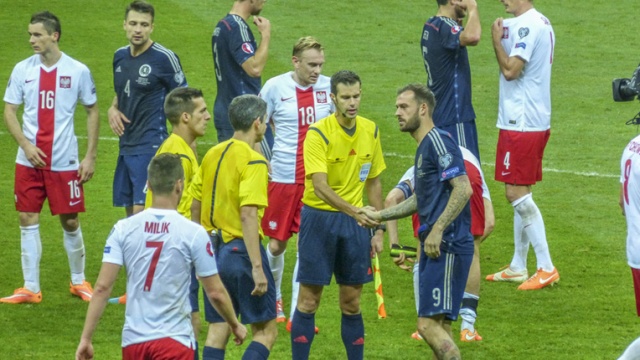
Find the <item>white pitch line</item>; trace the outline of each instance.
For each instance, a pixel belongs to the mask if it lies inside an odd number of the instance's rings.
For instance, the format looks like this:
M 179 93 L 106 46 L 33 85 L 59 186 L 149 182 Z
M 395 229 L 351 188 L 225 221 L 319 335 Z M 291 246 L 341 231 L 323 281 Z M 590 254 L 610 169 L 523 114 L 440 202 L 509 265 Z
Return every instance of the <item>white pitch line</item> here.
M 579 172 L 567 170 L 548 168 L 543 168 L 543 171 L 546 172 L 560 173 L 581 176 L 591 177 L 612 178 L 618 178 L 621 176 L 614 174 L 604 174 L 596 172 Z M 414 155 L 408 155 L 389 152 L 390 153 L 384 153 L 385 156 L 396 157 L 401 158 L 414 159 Z M 482 166 L 487 167 L 495 167 L 495 163 L 490 163 L 482 162 Z
M 610 174 L 594 172 L 585 172 L 566 170 L 550 168 L 543 168 L 543 172 L 548 172 L 581 176 L 589 177 L 610 178 L 619 178 L 619 175 L 615 174 Z M 384 155 L 386 157 L 392 157 L 404 159 L 414 159 L 414 156 L 412 155 L 401 154 L 393 152 L 385 152 Z M 119 137 L 100 137 L 99 140 L 104 141 L 118 141 Z M 209 145 L 213 145 L 217 143 L 212 141 L 198 141 L 199 144 Z M 482 166 L 489 167 L 495 167 L 495 164 L 491 163 L 482 162 Z M 8 133 L 0 130 L 0 135 L 8 135 Z M 76 136 L 81 139 L 86 139 L 86 136 Z

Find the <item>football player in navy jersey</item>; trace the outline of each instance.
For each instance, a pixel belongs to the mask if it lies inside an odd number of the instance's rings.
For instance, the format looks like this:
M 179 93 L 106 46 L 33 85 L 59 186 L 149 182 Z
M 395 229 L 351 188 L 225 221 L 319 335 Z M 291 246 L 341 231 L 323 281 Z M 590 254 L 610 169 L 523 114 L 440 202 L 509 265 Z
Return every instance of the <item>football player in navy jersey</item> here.
M 119 143 L 120 147 L 113 185 L 113 206 L 125 207 L 127 217 L 143 210 L 145 201 L 146 168 L 160 145 L 168 135 L 163 107 L 165 96 L 174 88 L 187 85 L 179 59 L 172 51 L 151 40 L 150 36 L 154 27 L 154 9 L 152 5 L 143 1 L 136 0 L 129 4 L 125 13 L 124 29 L 130 44 L 115 51 L 113 63 L 115 97 L 108 111 L 109 124 L 111 128 L 120 138 Z
M 415 160 L 415 193 L 402 203 L 378 212 L 369 207 L 360 210 L 372 221 L 384 221 L 408 216 L 417 211 L 420 220 L 419 237 L 422 245 L 419 269 L 419 296 L 418 331 L 430 346 L 437 359 L 460 359 L 460 353 L 451 333 L 451 322 L 457 319 L 474 251 L 473 237 L 470 232 L 471 216 L 469 201 L 473 191 L 466 173 L 463 157 L 460 149 L 450 134 L 434 126 L 432 115 L 435 104 L 434 94 L 423 84 L 410 84 L 399 90 L 396 102 L 396 113 L 401 131 L 410 133 L 418 144 Z
M 269 20 L 259 15 L 262 10 L 266 0 L 236 0 L 228 14 L 216 24 L 212 38 L 212 49 L 217 88 L 217 93 L 214 106 L 214 123 L 216 128 L 218 143 L 227 140 L 233 136 L 234 131 L 228 118 L 228 106 L 235 97 L 245 94 L 253 94 L 258 95 L 261 89 L 261 76 L 266 64 L 271 34 L 271 25 Z M 262 152 L 269 161 L 274 138 L 272 130 L 268 127 L 263 141 Z M 259 47 L 247 22 L 250 16 L 253 16 L 253 22 L 257 27 L 262 38 Z
M 481 29 L 476 0 L 437 0 L 439 7 L 436 15 L 428 19 L 424 25 L 421 40 L 421 46 L 425 69 L 428 77 L 427 85 L 434 94 L 436 99 L 436 104 L 433 115 L 433 119 L 435 126 L 450 133 L 460 146 L 467 148 L 479 159 L 478 139 L 475 121 L 475 114 L 471 100 L 471 78 L 467 47 L 477 45 L 481 36 Z M 467 16 L 466 26 L 462 27 L 461 20 Z

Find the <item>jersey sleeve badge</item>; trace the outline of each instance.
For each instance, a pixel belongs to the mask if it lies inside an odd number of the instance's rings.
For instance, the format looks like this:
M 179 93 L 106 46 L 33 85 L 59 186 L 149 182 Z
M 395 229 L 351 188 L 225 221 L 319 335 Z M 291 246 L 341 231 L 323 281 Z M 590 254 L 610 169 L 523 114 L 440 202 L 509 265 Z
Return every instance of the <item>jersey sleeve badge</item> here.
M 521 39 L 525 37 L 529 34 L 529 29 L 527 27 L 523 27 L 518 30 L 518 34 L 520 38 Z
M 448 152 L 444 154 L 440 156 L 439 155 L 438 161 L 440 166 L 444 169 L 448 168 L 451 163 L 452 163 L 453 159 L 452 155 Z
M 247 53 L 248 54 L 254 54 L 254 50 L 252 44 L 248 42 L 246 42 L 242 44 L 242 48 L 243 52 Z

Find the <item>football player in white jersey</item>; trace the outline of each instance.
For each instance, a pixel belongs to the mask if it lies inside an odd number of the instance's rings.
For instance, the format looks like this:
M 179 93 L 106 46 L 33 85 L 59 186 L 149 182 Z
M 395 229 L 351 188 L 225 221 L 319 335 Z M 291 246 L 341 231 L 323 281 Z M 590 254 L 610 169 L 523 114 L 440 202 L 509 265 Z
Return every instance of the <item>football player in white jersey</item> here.
M 76 359 L 92 359 L 94 355 L 91 339 L 108 299 L 120 268 L 124 265 L 127 275 L 127 299 L 122 341 L 123 359 L 164 358 L 190 360 L 194 358 L 195 339 L 190 318 L 191 308 L 188 295 L 192 266 L 198 275 L 209 300 L 229 325 L 234 335 L 236 344 L 241 344 L 246 336 L 247 330 L 237 319 L 229 296 L 218 274 L 217 265 L 209 236 L 203 228 L 187 219 L 176 211 L 184 189 L 184 174 L 179 155 L 164 152 L 152 159 L 148 171 L 148 187 L 153 191 L 151 208 L 133 216 L 119 221 L 112 229 L 105 246 L 102 266 L 96 284 L 95 295 L 89 305 L 81 340 L 76 353 Z
M 499 109 L 497 126 L 500 130 L 496 154 L 495 180 L 505 183 L 507 199 L 514 208 L 514 236 L 515 250 L 511 263 L 499 272 L 487 276 L 485 280 L 522 282 L 518 290 L 536 290 L 557 283 L 561 277 L 552 262 L 546 237 L 544 222 L 540 211 L 532 197 L 531 186 L 542 180 L 542 158 L 550 133 L 550 81 L 554 50 L 555 36 L 549 20 L 535 9 L 531 0 L 501 0 L 507 12 L 515 16 L 509 19 L 497 18 L 492 26 L 492 41 L 500 71 Z M 537 260 L 536 273 L 529 278 L 526 262 L 530 243 L 533 247 Z
M 626 218 L 627 226 L 627 239 L 626 244 L 628 264 L 631 268 L 634 281 L 637 314 L 640 316 L 640 222 L 637 220 L 640 219 L 640 136 L 636 136 L 625 148 L 621 159 L 620 196 L 620 206 Z
M 315 38 L 307 36 L 299 39 L 293 47 L 292 61 L 294 70 L 269 79 L 265 84 L 260 94 L 267 104 L 268 121 L 275 127 L 275 137 L 271 162 L 271 179 L 268 190 L 269 206 L 266 210 L 262 222 L 263 232 L 270 238 L 267 255 L 276 285 L 277 313 L 277 322 L 286 322 L 283 307 L 281 288 L 284 265 L 284 254 L 289 239 L 293 233 L 298 233 L 304 185 L 303 145 L 309 125 L 331 114 L 333 107 L 330 97 L 330 78 L 320 74 L 325 61 L 323 47 Z M 295 309 L 299 284 L 293 280 L 292 287 L 291 318 Z M 296 278 L 297 264 L 292 278 Z M 286 328 L 290 329 L 290 320 Z
M 70 293 L 89 302 L 93 292 L 90 283 L 85 280 L 85 249 L 77 213 L 85 211 L 83 184 L 90 180 L 94 173 L 99 124 L 99 115 L 94 81 L 88 68 L 59 50 L 61 31 L 60 22 L 54 14 L 44 11 L 33 15 L 28 26 L 29 42 L 35 54 L 15 66 L 4 96 L 5 105 L 4 119 L 9 131 L 19 146 L 16 162 L 15 183 L 15 200 L 20 222 L 21 236 L 21 255 L 24 283 L 23 287 L 16 289 L 13 295 L 0 299 L 1 303 L 38 303 L 42 300 L 39 266 L 42 250 L 39 228 L 39 219 L 44 201 L 48 199 L 52 215 L 58 215 L 63 229 L 63 243 L 67 254 L 71 272 Z M 87 149 L 83 160 L 79 159 L 77 140 L 74 130 L 74 112 L 78 102 L 84 106 L 87 113 Z M 17 117 L 18 108 L 24 103 L 22 129 Z

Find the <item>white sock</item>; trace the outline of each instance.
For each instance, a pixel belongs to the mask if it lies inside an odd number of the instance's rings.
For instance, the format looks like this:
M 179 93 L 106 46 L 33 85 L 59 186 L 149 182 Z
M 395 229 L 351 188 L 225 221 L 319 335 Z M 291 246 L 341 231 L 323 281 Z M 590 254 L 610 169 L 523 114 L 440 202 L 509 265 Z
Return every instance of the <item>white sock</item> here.
M 527 269 L 526 265 L 529 246 L 529 240 L 523 230 L 522 219 L 520 213 L 516 210 L 516 206 L 522 201 L 522 197 L 512 203 L 514 210 L 514 253 L 510 267 L 512 271 L 522 271 Z
M 467 329 L 472 332 L 475 332 L 474 326 L 477 316 L 477 304 L 480 296 L 465 292 L 463 296 L 462 306 L 459 312 L 459 314 L 462 319 L 461 330 Z
M 40 293 L 39 275 L 40 277 L 39 265 L 42 253 L 42 247 L 38 224 L 29 226 L 21 227 L 21 257 L 24 282 L 24 288 L 25 288 L 35 293 Z
M 552 271 L 554 267 L 552 263 L 546 238 L 545 226 L 539 209 L 533 200 L 531 194 L 529 194 L 516 201 L 521 201 L 513 207 L 520 215 L 522 219 L 523 234 L 528 238 L 532 245 L 537 259 L 537 269 L 542 269 L 548 272 Z
M 296 263 L 294 267 L 294 270 L 292 280 L 292 296 L 290 310 L 290 321 L 292 321 L 295 310 L 297 306 L 297 305 L 299 290 L 300 285 L 299 284 L 296 280 L 298 272 L 299 263 L 298 258 L 298 253 L 296 253 Z
M 416 309 L 416 313 L 419 313 L 419 262 L 415 262 L 412 270 L 413 274 L 413 283 L 414 297 Z
M 84 269 L 85 271 L 85 250 L 83 240 L 82 232 L 80 227 L 71 233 L 63 229 L 63 237 L 64 247 L 67 253 L 71 274 L 71 282 L 75 285 L 82 284 L 85 279 Z
M 275 256 L 271 253 L 269 246 L 267 246 L 267 251 L 266 251 L 269 264 L 275 282 L 276 292 L 276 300 L 282 299 L 281 289 L 282 279 L 284 268 L 284 253 L 286 253 L 286 249 L 281 255 Z
M 635 360 L 640 359 L 640 338 L 637 338 L 627 347 L 625 351 L 618 359 L 619 360 Z

